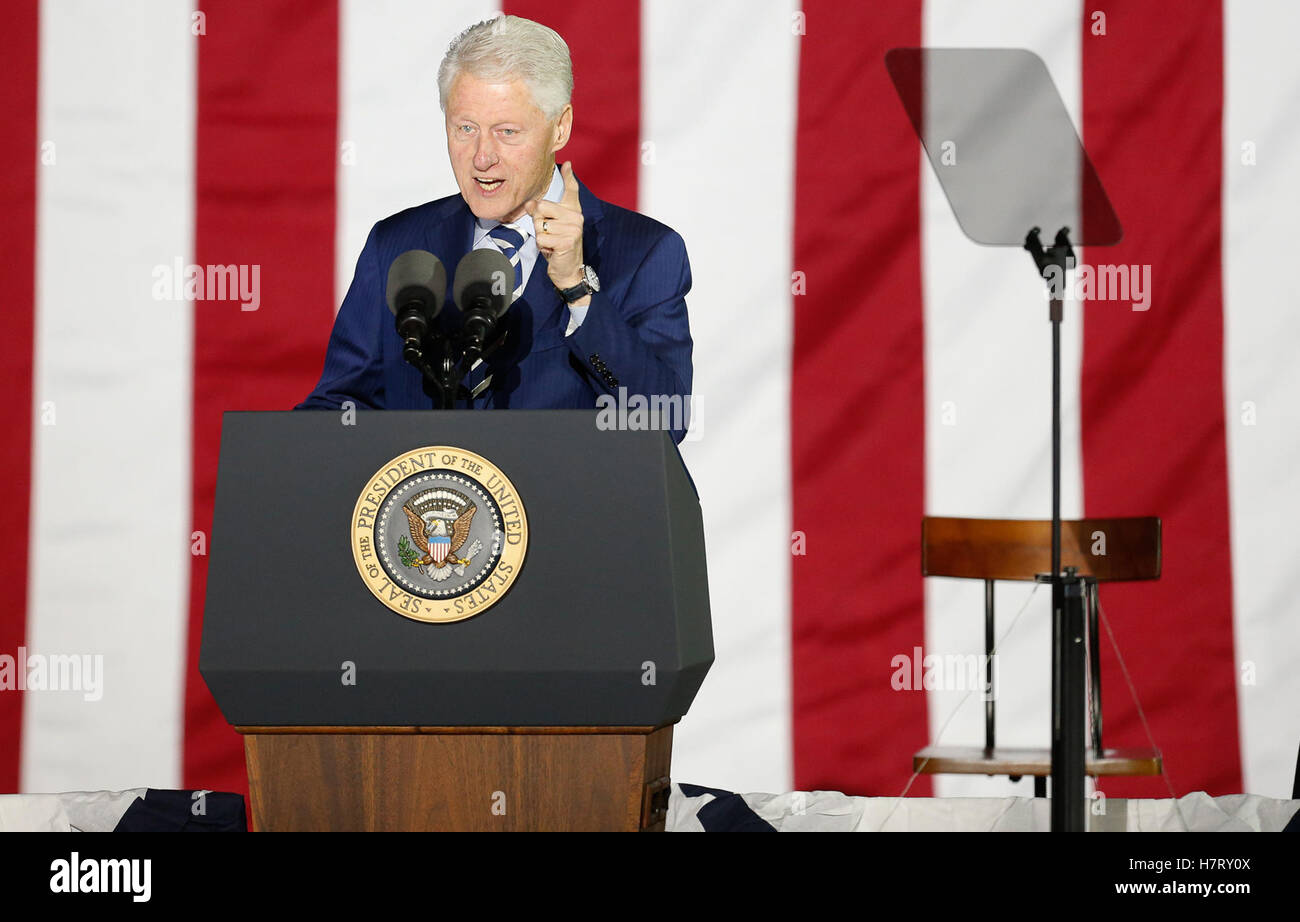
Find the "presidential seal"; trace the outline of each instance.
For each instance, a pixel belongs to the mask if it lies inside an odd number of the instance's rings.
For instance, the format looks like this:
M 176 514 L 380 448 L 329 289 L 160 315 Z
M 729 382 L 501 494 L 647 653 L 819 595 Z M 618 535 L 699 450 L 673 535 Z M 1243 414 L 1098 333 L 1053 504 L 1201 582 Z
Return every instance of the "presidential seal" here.
M 411 619 L 428 622 L 455 622 L 481 614 L 506 595 L 521 571 L 528 540 L 527 515 L 513 485 L 502 471 L 478 454 L 450 446 L 429 446 L 402 453 L 376 472 L 359 496 L 352 519 L 351 540 L 355 563 L 370 592 L 392 611 Z

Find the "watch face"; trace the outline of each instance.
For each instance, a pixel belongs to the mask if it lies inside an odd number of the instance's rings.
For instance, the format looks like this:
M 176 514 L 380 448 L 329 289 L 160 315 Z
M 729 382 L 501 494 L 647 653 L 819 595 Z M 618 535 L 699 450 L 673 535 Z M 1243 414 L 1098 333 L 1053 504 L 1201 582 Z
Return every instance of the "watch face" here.
M 584 265 L 583 268 L 584 277 L 587 283 L 593 291 L 600 291 L 600 282 L 594 270 L 589 266 Z

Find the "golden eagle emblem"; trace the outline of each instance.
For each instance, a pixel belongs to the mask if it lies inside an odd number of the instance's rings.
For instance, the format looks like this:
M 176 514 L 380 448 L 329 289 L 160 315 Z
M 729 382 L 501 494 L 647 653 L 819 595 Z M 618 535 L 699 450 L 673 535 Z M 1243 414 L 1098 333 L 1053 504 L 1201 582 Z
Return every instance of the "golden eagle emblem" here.
M 441 568 L 452 565 L 464 566 L 471 561 L 456 556 L 468 538 L 477 507 L 471 504 L 448 525 L 448 520 L 440 517 L 432 518 L 428 523 L 408 505 L 402 506 L 408 521 L 411 539 L 423 555 L 409 563 L 404 559 L 408 566 Z

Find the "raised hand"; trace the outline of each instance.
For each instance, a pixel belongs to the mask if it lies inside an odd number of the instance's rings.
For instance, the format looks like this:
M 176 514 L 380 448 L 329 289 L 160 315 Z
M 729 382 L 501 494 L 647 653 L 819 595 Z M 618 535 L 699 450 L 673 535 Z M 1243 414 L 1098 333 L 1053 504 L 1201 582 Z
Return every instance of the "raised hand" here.
M 539 250 L 547 261 L 548 275 L 554 285 L 561 289 L 570 288 L 582 282 L 584 220 L 579 199 L 579 187 L 573 172 L 571 161 L 565 161 L 561 168 L 565 192 L 560 202 L 552 202 L 541 199 L 532 200 L 524 206 L 533 220 Z

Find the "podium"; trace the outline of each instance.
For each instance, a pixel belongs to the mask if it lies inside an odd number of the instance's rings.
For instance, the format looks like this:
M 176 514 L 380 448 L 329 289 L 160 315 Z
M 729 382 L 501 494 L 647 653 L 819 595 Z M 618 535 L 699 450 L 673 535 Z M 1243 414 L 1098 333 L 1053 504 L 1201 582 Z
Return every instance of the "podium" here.
M 244 736 L 254 828 L 262 830 L 662 830 L 668 801 L 672 725 L 686 713 L 713 660 L 702 519 L 694 487 L 667 432 L 600 430 L 595 410 L 227 413 L 224 417 L 199 669 L 226 719 Z

